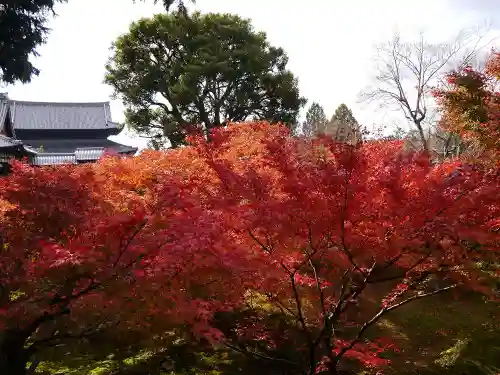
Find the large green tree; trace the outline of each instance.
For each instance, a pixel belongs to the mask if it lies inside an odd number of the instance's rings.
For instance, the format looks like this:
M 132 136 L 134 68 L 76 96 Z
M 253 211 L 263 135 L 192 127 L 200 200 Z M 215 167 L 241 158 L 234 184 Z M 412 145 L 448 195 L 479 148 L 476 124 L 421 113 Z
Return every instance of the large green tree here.
M 342 103 L 337 108 L 331 119 L 331 122 L 338 122 L 340 123 L 349 125 L 353 127 L 353 128 L 357 128 L 359 125 L 352 112 L 346 105 Z
M 29 82 L 34 75 L 39 75 L 39 70 L 32 64 L 31 57 L 37 55 L 36 48 L 40 45 L 45 42 L 48 29 L 46 24 L 50 16 L 54 15 L 54 7 L 57 2 L 64 2 L 67 0 L 10 0 L 0 2 L 0 81 L 7 83 L 12 83 L 19 81 L 24 83 Z
M 313 102 L 309 108 L 306 114 L 306 119 L 303 124 L 302 129 L 304 136 L 311 137 L 317 135 L 324 132 L 325 127 L 327 121 L 324 109 L 319 103 Z
M 361 130 L 358 122 L 355 118 L 351 110 L 343 103 L 338 106 L 333 115 L 330 121 L 326 125 L 325 132 L 329 134 L 337 134 L 339 126 L 347 126 L 348 129 L 350 129 L 349 132 L 357 132 Z
M 127 123 L 141 134 L 152 137 L 168 137 L 173 147 L 182 144 L 185 131 L 191 125 L 203 124 L 206 130 L 222 125 L 228 121 L 237 122 L 252 119 L 265 119 L 271 122 L 282 122 L 294 128 L 300 107 L 306 102 L 299 94 L 296 77 L 286 68 L 288 58 L 283 49 L 274 47 L 269 44 L 264 33 L 254 31 L 250 21 L 231 14 L 206 14 L 194 13 L 186 18 L 177 11 L 170 14 L 159 14 L 151 18 L 144 18 L 132 24 L 128 33 L 119 37 L 113 46 L 113 54 L 106 67 L 107 71 L 105 82 L 113 86 L 116 96 L 123 100 L 126 106 Z

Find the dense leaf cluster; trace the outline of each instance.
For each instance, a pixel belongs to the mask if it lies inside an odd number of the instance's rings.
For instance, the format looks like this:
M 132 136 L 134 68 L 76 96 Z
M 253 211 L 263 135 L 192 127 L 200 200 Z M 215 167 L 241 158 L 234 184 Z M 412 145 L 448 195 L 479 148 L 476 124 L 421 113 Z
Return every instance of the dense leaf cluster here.
M 500 160 L 500 93 L 498 89 L 498 83 L 500 79 L 500 53 L 494 51 L 489 59 L 484 72 L 480 72 L 467 67 L 459 71 L 450 72 L 447 76 L 448 88 L 437 90 L 434 93 L 440 105 L 443 115 L 440 125 L 446 130 L 458 134 L 465 139 L 476 141 L 479 147 L 478 154 L 489 159 Z
M 391 313 L 422 299 L 450 291 L 473 290 L 490 296 L 494 295 L 499 251 L 500 183 L 498 171 L 463 165 L 457 160 L 433 166 L 425 155 L 402 153 L 402 142 L 371 141 L 354 147 L 336 143 L 328 138 L 292 138 L 286 128 L 261 122 L 232 125 L 212 131 L 210 143 L 202 135 L 189 136 L 190 146 L 163 153 L 150 151 L 126 160 L 110 156 L 96 164 L 38 169 L 15 163 L 12 174 L 0 180 L 1 267 L 0 284 L 0 373 L 24 374 L 29 362 L 48 367 L 51 361 L 68 360 L 68 353 L 101 361 L 102 365 L 133 360 L 170 371 L 187 362 L 198 363 L 201 368 L 235 371 L 231 366 L 266 369 L 268 374 L 338 374 L 361 367 L 371 369 L 387 366 L 400 349 L 396 339 L 376 328 Z

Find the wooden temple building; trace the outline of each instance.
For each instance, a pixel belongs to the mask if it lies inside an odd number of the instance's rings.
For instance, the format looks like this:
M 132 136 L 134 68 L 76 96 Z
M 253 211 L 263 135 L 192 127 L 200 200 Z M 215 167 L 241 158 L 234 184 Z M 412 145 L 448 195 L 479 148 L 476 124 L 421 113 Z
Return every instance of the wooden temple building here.
M 120 125 L 112 121 L 109 102 L 83 103 L 65 103 L 35 102 L 11 100 L 4 94 L 0 94 L 0 165 L 5 173 L 10 158 L 26 158 L 30 164 L 39 166 L 95 162 L 107 151 L 123 155 L 134 155 L 138 148 L 126 146 L 108 139 L 112 135 L 117 135 L 121 130 Z

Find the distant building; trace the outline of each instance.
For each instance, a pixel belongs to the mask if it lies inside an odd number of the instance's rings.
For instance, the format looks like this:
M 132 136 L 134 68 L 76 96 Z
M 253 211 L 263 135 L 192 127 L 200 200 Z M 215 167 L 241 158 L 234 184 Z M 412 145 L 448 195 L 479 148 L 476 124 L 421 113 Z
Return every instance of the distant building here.
M 112 121 L 109 102 L 83 103 L 64 103 L 34 102 L 11 100 L 4 94 L 0 94 L 0 162 L 5 166 L 11 158 L 26 158 L 30 164 L 39 166 L 48 165 L 75 164 L 97 161 L 106 150 L 121 155 L 134 155 L 138 148 L 126 146 L 108 139 L 109 136 L 118 134 L 121 130 L 118 124 Z

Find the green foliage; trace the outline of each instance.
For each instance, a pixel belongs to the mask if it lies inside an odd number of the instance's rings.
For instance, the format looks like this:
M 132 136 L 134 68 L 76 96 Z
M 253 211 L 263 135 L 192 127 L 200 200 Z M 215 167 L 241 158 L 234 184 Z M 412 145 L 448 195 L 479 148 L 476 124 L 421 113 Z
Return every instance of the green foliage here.
M 25 293 L 21 291 L 17 290 L 15 291 L 13 291 L 9 292 L 9 299 L 10 301 L 14 301 L 20 298 L 25 295 Z
M 396 125 L 392 132 L 388 135 L 384 137 L 384 139 L 393 140 L 403 140 L 408 136 L 409 132 L 407 131 L 402 127 L 398 125 Z
M 470 340 L 458 339 L 456 343 L 450 348 L 445 350 L 441 353 L 439 358 L 435 360 L 435 363 L 442 367 L 449 368 L 456 364 L 457 361 L 463 353 L 469 343 Z
M 325 127 L 326 123 L 326 117 L 325 112 L 322 106 L 318 102 L 313 102 L 308 110 L 306 114 L 306 119 L 303 125 L 303 134 L 308 137 L 314 136 L 324 132 Z
M 183 143 L 186 131 L 193 125 L 203 124 L 206 129 L 224 125 L 227 121 L 238 122 L 250 119 L 266 119 L 273 123 L 282 122 L 293 128 L 304 99 L 300 97 L 296 78 L 286 68 L 288 58 L 282 49 L 270 46 L 264 33 L 254 31 L 249 20 L 228 14 L 205 14 L 195 13 L 185 18 L 178 11 L 171 14 L 159 14 L 151 18 L 144 18 L 132 24 L 128 33 L 118 38 L 113 47 L 113 55 L 108 63 L 105 81 L 113 87 L 116 95 L 124 100 L 128 124 L 144 135 L 154 137 L 167 137 L 174 147 Z
M 348 125 L 354 128 L 360 127 L 352 112 L 345 104 L 341 104 L 336 110 L 334 114 L 331 119 L 332 123 L 336 122 Z
M 459 375 L 463 374 L 496 375 L 500 368 L 500 316 L 497 302 L 485 301 L 482 296 L 471 293 L 463 293 L 459 300 L 441 296 L 416 302 L 413 306 L 408 306 L 390 315 L 380 323 L 378 328 L 395 338 L 401 351 L 392 358 L 391 370 L 387 374 L 410 375 L 416 374 L 423 375 Z M 497 372 L 490 372 L 493 368 Z M 446 304 L 446 308 L 441 307 Z
M 441 296 L 416 302 L 382 320 L 376 330 L 381 330 L 394 339 L 402 351 L 391 356 L 392 365 L 383 373 L 403 375 L 460 375 L 465 374 L 496 375 L 500 368 L 500 327 L 498 323 L 498 304 L 491 302 L 485 302 L 477 295 L 471 295 L 460 301 L 449 298 L 440 302 Z M 72 357 L 53 362 L 43 362 L 36 373 L 44 375 L 66 374 L 77 375 L 95 374 L 104 375 L 145 375 L 149 374 L 192 375 L 273 374 L 295 374 L 294 368 L 287 368 L 286 364 L 274 362 L 237 352 L 224 347 L 212 348 L 199 342 L 178 340 L 160 349 L 139 351 L 125 355 L 119 353 L 99 359 L 83 355 L 79 358 Z M 279 347 L 270 350 L 265 354 L 275 358 L 289 358 L 296 359 L 305 353 L 298 353 L 293 343 L 298 337 L 293 332 L 291 322 L 287 322 L 278 314 L 269 314 L 267 325 L 278 325 L 283 327 L 282 337 L 288 337 L 287 344 L 282 343 Z M 256 317 L 248 312 L 235 312 L 218 317 L 218 326 L 230 337 L 234 329 L 233 324 L 245 315 L 251 320 Z M 267 311 L 265 298 L 257 296 L 252 299 L 251 310 L 258 308 Z M 259 342 L 246 342 L 248 347 L 259 347 Z M 359 374 L 372 375 L 371 371 L 367 370 Z M 448 308 L 442 309 L 444 302 Z M 375 335 L 380 332 L 371 332 Z
M 40 44 L 44 43 L 48 30 L 46 25 L 49 15 L 53 13 L 53 7 L 58 2 L 64 2 L 67 0 L 13 0 L 1 3 L 0 11 L 0 81 L 11 83 L 18 81 L 25 83 L 30 81 L 33 75 L 38 75 L 39 71 L 30 60 L 30 56 L 37 55 L 36 49 Z
M 338 139 L 340 139 L 346 136 L 345 134 L 339 133 L 340 129 L 345 129 L 348 139 L 354 134 L 358 134 L 358 137 L 361 137 L 363 132 L 362 132 L 359 124 L 354 117 L 352 112 L 345 104 L 341 104 L 336 110 L 330 121 L 326 124 L 325 128 L 324 133 L 329 135 L 334 136 Z

